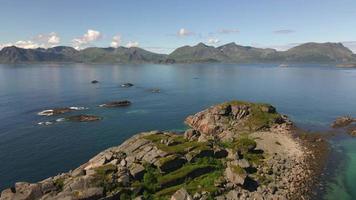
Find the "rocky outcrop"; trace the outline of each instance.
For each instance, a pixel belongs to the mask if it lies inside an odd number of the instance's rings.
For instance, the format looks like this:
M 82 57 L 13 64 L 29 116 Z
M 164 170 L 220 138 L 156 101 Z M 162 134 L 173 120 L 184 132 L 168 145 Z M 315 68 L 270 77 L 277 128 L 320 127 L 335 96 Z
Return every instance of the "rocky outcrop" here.
M 351 116 L 341 116 L 343 117 L 338 117 L 331 125 L 332 128 L 343 129 L 351 136 L 356 136 L 356 127 L 355 122 L 356 124 L 356 118 L 352 118 Z
M 115 101 L 107 103 L 100 105 L 100 107 L 112 108 L 113 107 L 123 107 L 131 105 L 131 102 L 127 100 L 123 100 L 121 101 Z
M 331 126 L 334 128 L 342 128 L 347 126 L 354 122 L 356 122 L 356 119 L 353 118 L 349 116 L 341 116 L 343 117 L 338 117 L 332 124 Z
M 64 118 L 68 121 L 79 122 L 92 122 L 101 120 L 103 118 L 93 115 L 85 115 L 84 114 L 80 115 L 71 116 Z
M 38 113 L 38 115 L 47 116 L 58 115 L 70 112 L 77 110 L 79 109 L 75 109 L 78 107 L 65 107 L 63 108 L 56 108 L 45 110 L 42 111 Z
M 122 87 L 126 88 L 134 86 L 134 84 L 130 83 L 123 83 L 125 84 L 121 84 L 121 88 Z
M 76 169 L 44 180 L 37 183 L 16 183 L 14 187 L 5 190 L 1 193 L 0 200 L 73 199 L 155 199 L 159 198 L 176 200 L 205 199 L 212 197 L 219 199 L 280 199 L 306 199 L 304 182 L 309 170 L 306 166 L 301 145 L 289 134 L 293 125 L 286 117 L 279 114 L 274 107 L 266 104 L 258 104 L 234 101 L 214 106 L 187 118 L 186 123 L 191 127 L 184 134 L 178 133 L 155 131 L 140 133 L 131 137 L 120 145 L 103 151 Z M 96 121 L 99 117 L 88 115 L 80 115 L 70 118 L 77 121 Z
M 216 138 L 225 140 L 230 139 L 235 135 L 247 132 L 266 130 L 275 129 L 279 127 L 283 127 L 283 130 L 289 129 L 293 127 L 292 123 L 284 116 L 277 113 L 275 108 L 273 106 L 266 104 L 254 104 L 246 102 L 234 101 L 214 106 L 189 117 L 184 121 L 193 129 L 203 134 L 200 137 L 201 140 L 206 140 L 209 138 Z

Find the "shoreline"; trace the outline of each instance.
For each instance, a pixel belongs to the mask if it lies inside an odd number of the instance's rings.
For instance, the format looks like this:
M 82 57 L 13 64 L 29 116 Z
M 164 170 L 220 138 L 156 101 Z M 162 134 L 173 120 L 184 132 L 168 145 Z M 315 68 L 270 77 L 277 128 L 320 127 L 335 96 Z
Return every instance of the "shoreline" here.
M 63 198 L 82 199 L 118 198 L 122 195 L 135 195 L 139 197 L 142 191 L 147 191 L 147 185 L 140 185 L 137 195 L 130 188 L 136 188 L 135 181 L 142 180 L 151 169 L 159 177 L 160 189 L 156 190 L 152 195 L 174 196 L 176 191 L 182 192 L 181 180 L 179 176 L 167 182 L 166 178 L 183 169 L 197 169 L 186 174 L 193 180 L 182 183 L 187 184 L 188 195 L 197 196 L 211 195 L 219 199 L 239 198 L 252 199 L 262 197 L 293 199 L 309 199 L 308 192 L 311 198 L 312 189 L 323 165 L 322 159 L 313 159 L 317 157 L 326 157 L 326 148 L 320 148 L 314 145 L 316 138 L 304 138 L 304 135 L 298 135 L 291 129 L 295 126 L 287 117 L 277 113 L 274 107 L 267 104 L 259 104 L 234 101 L 213 106 L 187 118 L 185 122 L 190 128 L 183 134 L 157 131 L 137 134 L 128 139 L 118 146 L 103 151 L 76 169 L 58 175 L 33 184 L 25 183 L 16 183 L 15 187 L 2 191 L 0 200 L 6 200 L 25 195 L 31 199 L 59 199 Z M 202 178 L 214 179 L 209 185 L 211 189 L 207 191 L 201 189 L 192 183 Z M 226 174 L 221 183 L 216 183 L 219 177 L 210 177 L 209 173 L 216 175 Z M 236 150 L 234 145 L 239 144 L 239 140 L 247 142 L 248 146 L 240 146 Z M 325 145 L 327 140 L 317 138 L 318 142 Z M 245 130 L 251 131 L 245 139 Z M 237 174 L 230 171 L 234 169 L 239 169 Z M 148 169 L 145 163 L 151 163 Z

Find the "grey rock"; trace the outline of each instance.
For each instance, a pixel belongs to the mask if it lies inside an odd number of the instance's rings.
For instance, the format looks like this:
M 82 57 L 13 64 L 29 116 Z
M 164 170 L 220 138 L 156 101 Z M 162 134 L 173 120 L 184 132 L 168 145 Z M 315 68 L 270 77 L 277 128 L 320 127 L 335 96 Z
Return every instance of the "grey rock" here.
M 133 164 L 132 164 L 129 170 L 130 170 L 130 174 L 136 179 L 141 179 L 143 177 L 145 170 L 144 166 L 140 164 L 135 163 Z
M 229 165 L 226 169 L 225 171 L 227 179 L 232 183 L 236 185 L 242 185 L 244 184 L 247 177 L 247 173 L 242 171 L 240 172 L 235 170 L 234 167 L 234 166 Z
M 193 200 L 193 199 L 186 190 L 187 189 L 182 188 L 181 189 L 177 191 L 172 195 L 170 200 Z

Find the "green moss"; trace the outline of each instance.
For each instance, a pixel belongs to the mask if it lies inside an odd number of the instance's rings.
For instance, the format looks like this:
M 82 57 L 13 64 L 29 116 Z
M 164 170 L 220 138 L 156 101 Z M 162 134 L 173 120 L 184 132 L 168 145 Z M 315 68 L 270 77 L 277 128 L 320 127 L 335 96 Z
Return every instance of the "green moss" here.
M 186 181 L 184 184 L 181 184 L 170 187 L 163 189 L 158 192 L 154 194 L 155 199 L 159 199 L 159 197 L 162 199 L 168 199 L 178 190 L 183 187 L 191 194 L 193 194 L 197 192 L 207 191 L 212 193 L 218 190 L 218 189 L 215 185 L 215 181 L 221 177 L 223 176 L 223 170 L 216 170 L 216 171 L 209 173 L 203 175 L 191 180 Z
M 257 144 L 254 139 L 251 138 L 246 135 L 241 135 L 241 137 L 232 141 L 228 142 L 220 142 L 219 145 L 224 148 L 227 148 L 232 149 L 236 151 L 241 150 L 239 151 L 246 152 L 253 147 L 256 147 Z
M 250 115 L 248 119 L 245 124 L 245 126 L 249 128 L 250 131 L 255 131 L 265 127 L 269 127 L 275 122 L 277 118 L 280 118 L 280 114 L 276 112 L 271 113 L 264 110 L 264 108 L 266 108 L 273 107 L 269 104 L 259 103 L 253 103 L 241 101 L 233 101 L 222 104 L 222 106 L 235 105 L 240 106 L 245 105 L 250 107 Z
M 153 142 L 159 149 L 168 153 L 177 154 L 184 154 L 188 152 L 188 150 L 201 149 L 211 149 L 211 148 L 207 142 L 203 142 L 191 141 L 185 140 L 183 136 L 179 135 L 174 135 L 170 136 L 163 134 L 152 134 L 154 135 L 150 135 L 143 137 Z M 169 139 L 168 138 L 172 139 L 177 144 L 169 146 L 161 143 L 161 140 L 165 139 Z
M 178 190 L 183 187 L 184 187 L 184 184 L 181 184 L 177 185 L 163 189 L 158 192 L 154 194 L 154 199 L 160 199 L 158 198 L 165 199 L 169 199 L 169 197 L 170 197 Z
M 213 192 L 217 191 L 218 188 L 215 185 L 215 181 L 219 179 L 219 178 L 223 176 L 223 172 L 222 170 L 218 170 L 211 173 L 205 174 L 195 179 L 194 179 L 186 184 L 186 188 L 189 193 L 193 194 L 197 192 L 200 192 L 205 191 L 213 193 Z
M 249 161 L 251 163 L 256 164 L 254 165 L 259 165 L 263 162 L 264 158 L 263 154 L 259 153 L 253 153 L 249 152 L 243 155 L 245 159 Z
M 158 181 L 160 185 L 164 185 L 169 183 L 172 182 L 183 179 L 188 178 L 190 174 L 196 170 L 203 169 L 209 167 L 214 167 L 208 164 L 186 164 L 181 168 L 175 171 L 163 176 L 158 178 Z
M 54 180 L 54 184 L 56 188 L 60 191 L 62 191 L 64 186 L 64 180 L 66 179 L 62 178 L 57 178 L 59 179 Z
M 246 174 L 246 171 L 244 169 L 237 165 L 233 165 L 229 166 L 231 167 L 234 173 L 239 174 Z
M 256 175 L 257 180 L 260 185 L 267 185 L 271 182 L 274 180 L 270 177 L 266 175 L 262 176 L 263 175 Z
M 105 165 L 98 167 L 94 169 L 97 175 L 101 175 L 102 176 L 116 172 L 117 170 L 116 166 L 115 166 L 112 164 L 109 164 Z
M 95 176 L 95 182 L 97 185 L 98 186 L 103 187 L 104 191 L 104 193 L 108 194 L 112 194 L 115 193 L 121 189 L 121 186 L 117 183 L 115 181 L 112 176 L 117 170 L 116 166 L 115 166 L 111 164 L 107 164 L 96 168 L 94 169 L 96 173 L 94 176 Z
M 177 157 L 177 155 L 168 155 L 170 156 L 160 158 L 158 161 L 160 165 L 162 165 L 166 163 L 176 159 Z

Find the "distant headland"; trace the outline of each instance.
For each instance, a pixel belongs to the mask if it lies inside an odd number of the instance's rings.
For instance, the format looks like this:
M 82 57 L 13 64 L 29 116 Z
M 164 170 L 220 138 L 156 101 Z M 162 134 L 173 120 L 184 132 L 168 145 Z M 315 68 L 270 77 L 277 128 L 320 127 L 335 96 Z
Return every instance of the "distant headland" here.
M 217 47 L 211 46 L 201 43 L 194 46 L 187 46 L 179 47 L 169 54 L 160 54 L 148 51 L 141 48 L 135 47 L 128 48 L 124 47 L 112 48 L 106 48 L 92 47 L 81 50 L 77 50 L 72 47 L 60 46 L 46 49 L 42 48 L 32 49 L 25 49 L 12 46 L 3 48 L 0 52 L 0 63 L 6 64 L 13 63 L 101 63 L 124 64 L 132 63 L 136 64 L 145 63 L 160 63 L 164 64 L 183 63 L 334 63 L 340 66 L 355 66 L 356 60 L 356 55 L 349 49 L 340 43 L 314 43 L 310 42 L 294 47 L 286 51 L 279 51 L 269 48 L 257 48 L 249 46 L 242 46 L 235 43 L 230 43 Z

